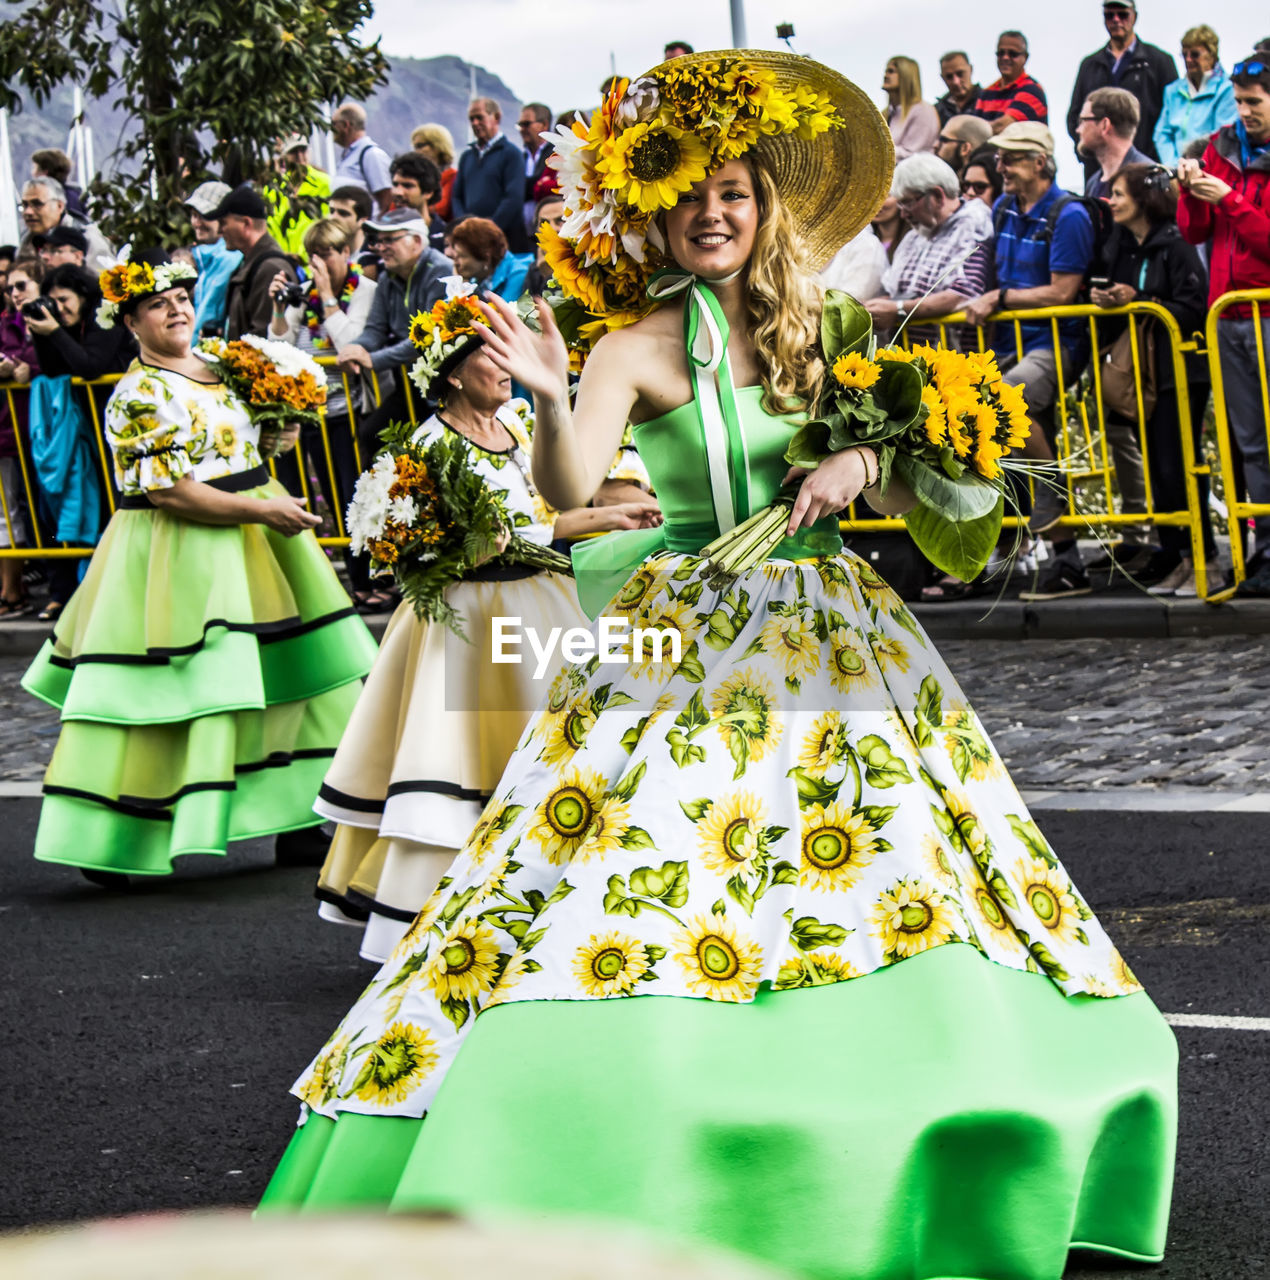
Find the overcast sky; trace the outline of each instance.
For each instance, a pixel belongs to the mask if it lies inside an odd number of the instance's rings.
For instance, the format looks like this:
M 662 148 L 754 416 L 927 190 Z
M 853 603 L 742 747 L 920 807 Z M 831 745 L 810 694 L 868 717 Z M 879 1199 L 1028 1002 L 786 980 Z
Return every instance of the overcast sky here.
M 454 54 L 495 71 L 522 100 L 545 100 L 556 112 L 598 101 L 598 85 L 614 63 L 620 73 L 634 76 L 658 63 L 666 39 L 683 38 L 700 51 L 732 45 L 729 0 L 377 0 L 371 32 L 382 36 L 386 53 L 419 57 Z M 777 22 L 795 25 L 794 49 L 837 68 L 881 101 L 880 82 L 886 59 L 899 53 L 916 58 L 922 68 L 924 93 L 930 101 L 944 91 L 938 79 L 938 57 L 949 48 L 967 48 L 981 84 L 995 79 L 995 39 L 999 30 L 1010 26 L 1025 31 L 1032 51 L 1027 70 L 1046 88 L 1060 135 L 1079 59 L 1105 42 L 1100 0 L 969 0 L 877 0 L 865 4 L 844 0 L 745 0 L 747 35 L 751 47 L 784 48 L 774 35 Z M 1220 35 L 1222 60 L 1227 67 L 1247 53 L 1260 36 L 1270 35 L 1270 11 L 1244 0 L 1141 0 L 1138 35 L 1175 55 L 1180 67 L 1179 36 L 1194 23 L 1205 20 Z M 1078 170 L 1071 151 L 1059 137 L 1062 177 L 1071 186 Z

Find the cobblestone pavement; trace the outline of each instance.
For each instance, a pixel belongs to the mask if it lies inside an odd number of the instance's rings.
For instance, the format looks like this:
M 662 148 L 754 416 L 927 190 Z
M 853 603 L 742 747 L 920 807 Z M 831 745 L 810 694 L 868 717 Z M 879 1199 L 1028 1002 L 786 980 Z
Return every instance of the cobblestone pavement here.
M 939 646 L 1022 789 L 1045 790 L 1194 787 L 1226 791 L 1270 791 L 1270 737 L 1264 690 L 1270 685 L 1270 637 L 1231 636 L 1194 640 L 1142 639 L 1005 642 L 946 642 Z M 56 741 L 58 721 L 52 709 L 25 694 L 17 685 L 26 660 L 0 658 L 0 781 L 39 780 Z

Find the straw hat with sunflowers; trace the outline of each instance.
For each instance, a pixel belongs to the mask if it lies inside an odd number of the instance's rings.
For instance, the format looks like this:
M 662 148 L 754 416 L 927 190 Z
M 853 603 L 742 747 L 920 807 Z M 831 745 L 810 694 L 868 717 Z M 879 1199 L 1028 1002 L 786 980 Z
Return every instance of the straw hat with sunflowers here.
M 876 107 L 858 87 L 837 72 L 805 57 L 763 50 L 730 50 L 675 58 L 633 81 L 618 80 L 588 126 L 578 123 L 555 132 L 555 165 L 568 215 L 559 233 L 547 223 L 539 233 L 545 258 L 568 302 L 555 312 L 567 339 L 586 350 L 605 332 L 634 322 L 653 308 L 645 289 L 656 271 L 671 264 L 657 218 L 685 192 L 729 161 L 754 151 L 764 158 L 802 235 L 812 266 L 819 267 L 869 223 L 889 190 L 895 155 L 890 134 Z

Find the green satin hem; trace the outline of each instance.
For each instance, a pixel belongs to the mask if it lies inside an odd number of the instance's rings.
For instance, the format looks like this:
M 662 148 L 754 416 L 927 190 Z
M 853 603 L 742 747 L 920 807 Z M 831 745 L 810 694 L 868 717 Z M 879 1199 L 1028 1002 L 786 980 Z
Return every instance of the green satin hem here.
M 815 1280 L 894 1280 L 894 1276 L 1058 1280 L 1073 1246 L 1150 1262 L 1164 1253 L 1176 1135 L 1176 1041 L 1147 996 L 1065 997 L 1048 979 L 993 964 L 968 946 L 946 945 L 868 976 L 814 989 L 760 993 L 748 1006 L 654 996 L 581 1002 L 509 1003 L 481 1015 L 447 1076 L 427 1121 L 346 1113 L 337 1121 L 313 1114 L 292 1140 L 263 1199 L 262 1211 L 360 1209 L 554 1213 L 631 1221 L 672 1237 L 729 1246 Z
M 350 614 L 282 640 L 265 643 L 249 632 L 213 628 L 198 651 L 157 665 L 84 661 L 70 669 L 57 661 L 52 642 L 47 641 L 21 680 L 23 689 L 60 710 L 64 719 L 125 726 L 180 723 L 203 716 L 259 709 L 313 698 L 363 678 L 373 663 L 377 645 L 361 618 Z

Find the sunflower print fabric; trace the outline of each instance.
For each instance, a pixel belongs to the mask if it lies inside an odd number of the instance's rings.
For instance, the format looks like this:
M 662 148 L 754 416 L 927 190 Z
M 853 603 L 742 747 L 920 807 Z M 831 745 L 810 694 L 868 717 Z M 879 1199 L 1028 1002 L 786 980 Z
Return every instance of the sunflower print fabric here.
M 1032 821 L 979 721 L 907 608 L 866 563 L 848 553 L 825 560 L 769 562 L 721 594 L 704 586 L 700 559 L 673 554 L 646 561 L 604 614 L 675 631 L 681 643 L 663 645 L 662 660 L 625 665 L 592 660 L 564 667 L 450 873 L 294 1091 L 315 1111 L 422 1116 L 474 1019 L 485 1009 L 511 1001 L 616 999 L 654 994 L 746 1003 L 764 983 L 778 991 L 848 981 L 948 944 L 974 947 L 989 961 L 1043 975 L 1067 994 L 1118 995 L 1140 988 Z
M 467 440 L 472 468 L 508 508 L 516 532 L 546 546 L 552 541 L 557 513 L 539 493 L 531 472 L 532 442 L 534 421 L 531 407 L 526 400 L 515 398 L 497 410 L 496 417 L 515 441 L 515 448 L 504 451 L 489 451 Z M 608 479 L 628 479 L 648 487 L 648 474 L 629 439 L 625 437 L 608 475 Z M 443 410 L 423 424 L 415 434 L 415 439 L 425 445 L 447 430 Z
M 116 482 L 125 496 L 173 486 L 186 475 L 203 482 L 252 469 L 262 464 L 258 448 L 259 432 L 241 401 L 223 385 L 208 386 L 169 371 L 135 361 L 117 385 L 105 409 L 105 432 L 114 456 Z

